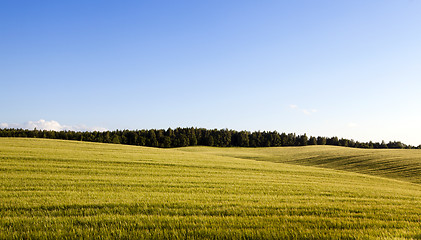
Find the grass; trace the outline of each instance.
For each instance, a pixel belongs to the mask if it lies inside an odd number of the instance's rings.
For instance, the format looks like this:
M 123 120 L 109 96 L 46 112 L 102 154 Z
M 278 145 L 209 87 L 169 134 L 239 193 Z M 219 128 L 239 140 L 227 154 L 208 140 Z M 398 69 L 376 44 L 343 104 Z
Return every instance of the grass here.
M 187 152 L 197 152 L 221 156 L 227 156 L 245 159 L 249 159 L 307 166 L 313 166 L 347 171 L 378 176 L 421 184 L 421 150 L 417 149 L 362 149 L 332 146 L 308 146 L 304 147 L 289 147 L 267 148 L 224 148 L 192 147 L 180 149 Z
M 400 151 L 363 151 L 334 147 L 278 148 L 260 149 L 195 147 L 191 148 L 167 149 L 42 139 L 22 139 L 0 138 L 0 239 L 44 238 L 135 239 L 353 239 L 421 239 L 421 188 L 417 174 L 420 160 L 418 151 L 404 150 Z M 401 165 L 400 172 L 379 167 L 382 160 L 396 166 Z M 366 155 L 367 166 L 363 167 L 363 158 L 358 165 L 353 163 Z M 341 168 L 341 162 L 349 166 Z M 389 176 L 387 171 L 397 173 Z

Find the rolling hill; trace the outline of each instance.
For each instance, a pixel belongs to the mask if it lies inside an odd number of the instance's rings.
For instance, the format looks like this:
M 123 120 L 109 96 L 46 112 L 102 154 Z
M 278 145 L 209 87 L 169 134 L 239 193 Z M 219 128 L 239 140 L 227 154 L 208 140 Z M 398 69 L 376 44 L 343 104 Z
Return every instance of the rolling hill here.
M 197 152 L 220 156 L 226 156 L 244 159 L 249 159 L 307 166 L 311 166 L 341 170 L 378 176 L 421 184 L 421 150 L 417 149 L 363 149 L 333 146 L 328 146 L 285 147 L 257 148 L 223 148 L 195 147 L 179 148 L 179 150 L 189 152 Z
M 13 238 L 124 239 L 298 239 L 387 239 L 392 238 L 421 239 L 421 187 L 419 178 L 420 154 L 417 150 L 382 151 L 359 150 L 334 147 L 272 148 L 221 148 L 197 147 L 166 149 L 95 143 L 41 139 L 0 138 L 0 239 Z

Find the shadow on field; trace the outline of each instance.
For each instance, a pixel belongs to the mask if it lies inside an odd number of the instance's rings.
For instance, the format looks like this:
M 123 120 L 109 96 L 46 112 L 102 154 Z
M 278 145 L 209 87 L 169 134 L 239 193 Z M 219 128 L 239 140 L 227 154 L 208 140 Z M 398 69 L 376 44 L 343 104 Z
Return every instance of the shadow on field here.
M 413 235 L 409 235 L 408 238 L 413 239 L 421 239 L 421 233 L 420 233 Z

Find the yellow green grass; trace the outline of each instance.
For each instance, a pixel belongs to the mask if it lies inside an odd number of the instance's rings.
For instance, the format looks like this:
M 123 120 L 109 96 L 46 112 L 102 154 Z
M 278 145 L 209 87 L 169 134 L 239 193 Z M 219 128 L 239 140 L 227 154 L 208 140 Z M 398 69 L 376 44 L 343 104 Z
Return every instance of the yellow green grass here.
M 421 149 L 363 149 L 332 146 L 307 146 L 305 147 L 288 147 L 266 148 L 222 148 L 194 147 L 180 148 L 180 150 L 191 152 L 197 152 L 221 156 L 226 156 L 244 159 L 249 159 L 307 166 L 314 166 L 367 174 L 406 181 L 421 184 Z
M 355 166 L 342 168 L 350 171 L 336 170 L 331 168 L 342 169 L 338 161 L 335 166 L 311 163 L 316 157 L 320 161 L 334 153 L 345 163 L 347 159 L 355 159 L 353 149 L 325 147 L 283 148 L 264 148 L 260 149 L 195 147 L 191 148 L 168 149 L 41 139 L 22 139 L 0 138 L 0 239 L 44 238 L 135 239 L 144 238 L 167 239 L 384 239 L 396 238 L 421 239 L 421 188 L 417 174 L 420 159 L 418 151 L 403 150 L 399 152 L 379 150 L 378 160 L 373 160 L 377 151 L 360 152 L 367 155 L 370 167 Z M 397 158 L 403 158 L 401 173 L 389 175 L 376 165 L 376 161 L 394 162 L 399 165 Z M 319 165 L 323 168 L 301 165 Z

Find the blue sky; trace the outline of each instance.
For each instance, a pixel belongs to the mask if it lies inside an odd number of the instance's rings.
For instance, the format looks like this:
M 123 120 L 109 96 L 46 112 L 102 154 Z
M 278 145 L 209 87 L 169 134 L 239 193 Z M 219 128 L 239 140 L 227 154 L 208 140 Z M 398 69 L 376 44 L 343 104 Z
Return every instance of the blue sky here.
M 274 130 L 324 136 L 338 136 L 363 141 L 399 140 L 412 145 L 421 145 L 421 27 L 421 1 L 414 0 L 354 1 L 250 1 L 246 0 L 220 1 L 7 1 L 0 2 L 0 109 L 0 127 L 50 127 L 74 129 L 137 129 L 187 127 L 224 128 L 240 130 Z

